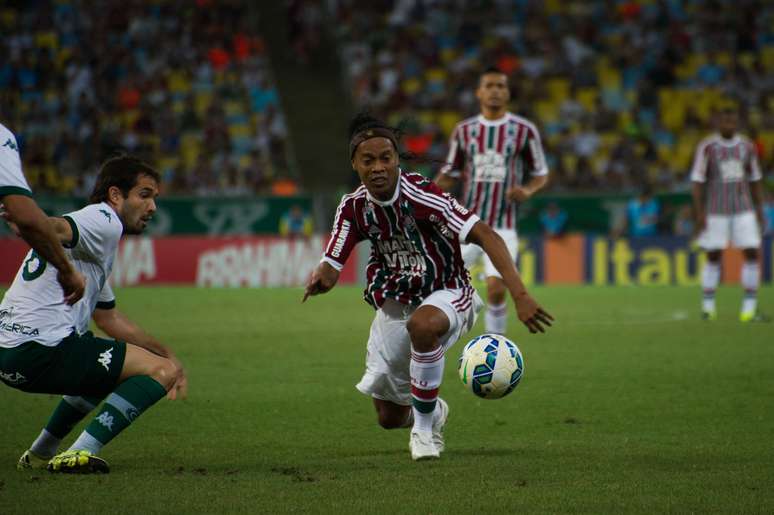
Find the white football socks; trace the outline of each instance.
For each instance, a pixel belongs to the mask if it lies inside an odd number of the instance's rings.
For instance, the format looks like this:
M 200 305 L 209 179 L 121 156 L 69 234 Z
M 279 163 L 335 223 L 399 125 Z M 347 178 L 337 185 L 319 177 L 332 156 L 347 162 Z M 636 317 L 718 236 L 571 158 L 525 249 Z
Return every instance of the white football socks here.
M 488 333 L 505 334 L 507 322 L 507 301 L 500 304 L 489 304 L 485 313 L 485 331 Z
M 43 429 L 40 434 L 33 443 L 30 449 L 37 456 L 45 458 L 52 457 L 56 454 L 61 441 L 61 440 L 50 433 L 45 429 Z
M 442 381 L 445 359 L 443 346 L 427 353 L 422 353 L 412 350 L 410 366 L 411 388 L 414 420 L 413 431 L 431 431 L 437 400 L 440 385 Z
M 716 310 L 715 295 L 719 282 L 721 269 L 719 263 L 714 263 L 707 261 L 703 269 L 701 278 L 703 294 L 702 305 L 702 312 L 713 312 Z
M 744 295 L 741 310 L 742 313 L 754 313 L 757 308 L 757 293 L 759 285 L 760 275 L 760 268 L 757 261 L 747 261 L 743 263 L 741 271 L 741 281 L 744 291 Z

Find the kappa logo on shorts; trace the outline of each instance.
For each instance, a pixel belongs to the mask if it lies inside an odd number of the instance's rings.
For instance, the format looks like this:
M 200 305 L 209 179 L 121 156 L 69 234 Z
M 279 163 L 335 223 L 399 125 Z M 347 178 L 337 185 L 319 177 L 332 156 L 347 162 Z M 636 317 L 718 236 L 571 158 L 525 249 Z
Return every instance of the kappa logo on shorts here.
M 107 410 L 99 415 L 96 419 L 99 423 L 106 427 L 108 430 L 112 431 L 112 427 L 114 422 L 114 417 L 110 415 Z
M 99 354 L 99 359 L 96 361 L 99 363 L 109 372 L 109 366 L 112 360 L 112 354 L 113 346 L 111 348 Z

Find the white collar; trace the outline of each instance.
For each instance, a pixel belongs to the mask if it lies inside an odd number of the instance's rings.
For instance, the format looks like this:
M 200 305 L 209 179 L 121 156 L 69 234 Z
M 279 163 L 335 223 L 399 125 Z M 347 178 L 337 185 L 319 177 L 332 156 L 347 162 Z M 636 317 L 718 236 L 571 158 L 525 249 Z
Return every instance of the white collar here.
M 717 142 L 723 146 L 730 147 L 737 145 L 740 141 L 740 137 L 739 133 L 735 133 L 731 139 L 725 139 L 719 132 L 715 134 Z
M 488 126 L 498 125 L 504 123 L 507 119 L 510 113 L 506 111 L 506 113 L 501 117 L 497 119 L 493 120 L 486 119 L 482 114 L 478 114 L 478 121 L 482 124 Z
M 384 207 L 392 205 L 397 199 L 400 193 L 400 188 L 402 177 L 402 170 L 398 167 L 398 179 L 396 182 L 395 190 L 392 196 L 389 200 L 385 201 L 381 201 L 373 197 L 367 189 L 366 190 L 368 200 L 376 204 Z

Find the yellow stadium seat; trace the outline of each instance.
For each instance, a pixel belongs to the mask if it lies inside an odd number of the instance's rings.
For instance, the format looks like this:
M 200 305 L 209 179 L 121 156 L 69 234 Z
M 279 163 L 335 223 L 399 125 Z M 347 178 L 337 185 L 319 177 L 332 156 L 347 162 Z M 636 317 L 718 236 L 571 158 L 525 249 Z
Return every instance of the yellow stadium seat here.
M 438 117 L 438 124 L 441 130 L 446 137 L 450 137 L 453 130 L 456 124 L 461 120 L 461 116 L 458 112 L 452 111 L 445 111 L 440 113 Z
M 187 76 L 183 71 L 175 69 L 171 71 L 168 76 L 168 85 L 170 92 L 175 93 L 183 93 L 189 91 L 191 86 Z
M 54 50 L 58 48 L 58 39 L 56 33 L 52 31 L 45 32 L 38 32 L 35 36 L 35 43 L 37 47 L 42 48 L 46 48 Z
M 596 110 L 596 104 L 599 91 L 595 88 L 583 88 L 578 90 L 576 94 L 576 100 L 587 110 L 593 112 Z
M 536 113 L 539 121 L 543 123 L 556 121 L 559 117 L 559 107 L 556 103 L 549 101 L 538 101 L 535 106 Z
M 770 72 L 774 72 L 774 46 L 768 46 L 761 50 L 761 56 L 762 62 L 766 71 Z
M 194 109 L 198 115 L 203 116 L 210 105 L 212 100 L 212 93 L 208 91 L 200 91 L 196 93 L 194 100 Z
M 229 135 L 233 138 L 249 138 L 251 134 L 251 129 L 249 125 L 245 124 L 232 124 L 228 128 Z
M 182 155 L 185 166 L 190 167 L 194 166 L 199 156 L 200 149 L 199 134 L 185 133 L 181 139 L 180 146 L 181 155 Z
M 421 81 L 417 79 L 413 78 L 404 81 L 401 85 L 401 89 L 408 95 L 413 95 L 421 89 L 422 85 Z
M 555 102 L 559 103 L 568 98 L 570 91 L 570 84 L 569 80 L 562 78 L 555 78 L 547 81 L 546 86 L 550 96 Z
M 431 81 L 437 81 L 442 82 L 446 80 L 448 76 L 448 74 L 446 70 L 442 68 L 431 68 L 425 72 L 425 76 L 426 80 Z
M 451 48 L 447 48 L 442 50 L 440 55 L 442 63 L 447 64 L 454 60 L 457 56 L 457 52 Z

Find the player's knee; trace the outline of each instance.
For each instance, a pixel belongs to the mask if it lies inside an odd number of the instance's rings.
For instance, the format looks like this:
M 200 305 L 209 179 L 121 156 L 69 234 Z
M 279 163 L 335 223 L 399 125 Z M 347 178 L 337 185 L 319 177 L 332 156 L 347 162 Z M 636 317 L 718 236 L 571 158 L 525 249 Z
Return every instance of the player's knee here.
M 412 342 L 412 347 L 419 352 L 431 352 L 436 345 L 437 335 L 437 331 L 432 321 L 426 319 L 413 317 L 409 319 L 406 327 Z
M 158 358 L 152 366 L 148 375 L 159 383 L 167 390 L 171 389 L 181 373 L 181 371 L 177 365 L 169 359 L 163 358 Z
M 379 411 L 378 416 L 378 424 L 384 429 L 396 429 L 402 427 L 405 421 L 405 416 L 402 421 L 400 417 L 396 417 L 394 414 Z

